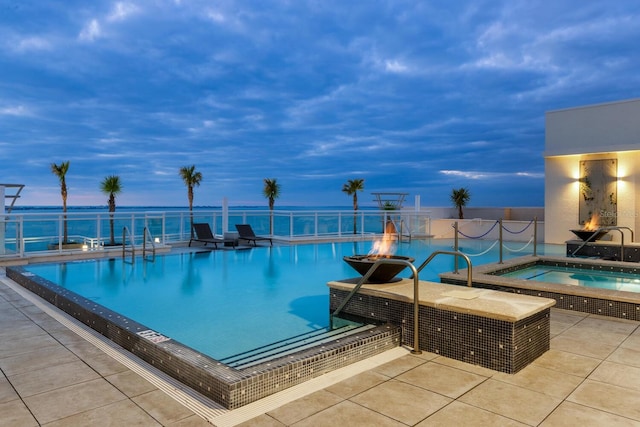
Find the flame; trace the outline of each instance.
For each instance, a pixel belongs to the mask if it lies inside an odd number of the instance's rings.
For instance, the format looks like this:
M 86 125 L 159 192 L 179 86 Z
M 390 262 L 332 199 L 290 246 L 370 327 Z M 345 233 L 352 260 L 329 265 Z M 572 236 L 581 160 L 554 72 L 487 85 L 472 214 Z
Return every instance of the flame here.
M 397 231 L 395 226 L 392 221 L 388 221 L 385 227 L 385 231 L 381 240 L 374 241 L 373 248 L 369 251 L 368 255 L 373 256 L 390 256 L 394 254 L 397 246 L 396 244 L 397 240 Z
M 589 220 L 585 221 L 583 229 L 589 231 L 594 231 L 598 229 L 599 227 L 599 219 L 600 221 L 599 215 L 596 211 L 591 217 Z

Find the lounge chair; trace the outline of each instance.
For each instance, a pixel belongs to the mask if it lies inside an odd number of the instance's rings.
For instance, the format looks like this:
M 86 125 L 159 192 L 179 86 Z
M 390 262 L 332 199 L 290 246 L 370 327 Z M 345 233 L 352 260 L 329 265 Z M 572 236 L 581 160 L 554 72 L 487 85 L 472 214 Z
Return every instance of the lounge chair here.
M 190 239 L 189 247 L 193 241 L 201 242 L 205 244 L 205 247 L 208 243 L 212 243 L 217 250 L 218 246 L 218 243 L 231 243 L 235 248 L 235 239 L 231 239 L 217 238 L 214 236 L 208 223 L 193 223 L 194 237 Z
M 257 246 L 257 241 L 269 241 L 272 246 L 272 240 L 270 237 L 266 237 L 256 236 L 250 224 L 234 224 L 239 234 L 239 240 L 245 240 L 249 242 L 253 242 L 254 246 Z

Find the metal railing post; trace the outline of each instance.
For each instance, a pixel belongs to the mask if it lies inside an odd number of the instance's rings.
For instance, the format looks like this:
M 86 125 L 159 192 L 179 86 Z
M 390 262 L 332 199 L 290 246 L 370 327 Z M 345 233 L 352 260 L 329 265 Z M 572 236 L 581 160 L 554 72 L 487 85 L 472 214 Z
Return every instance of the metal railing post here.
M 503 230 L 502 219 L 500 219 L 499 222 L 499 263 L 502 264 L 503 262 Z
M 454 223 L 454 235 L 455 233 L 454 240 L 454 251 L 457 252 L 459 251 L 459 244 L 458 227 L 458 223 L 456 220 Z M 454 259 L 454 273 L 458 275 L 458 260 L 456 256 Z
M 537 256 L 537 217 L 534 217 L 534 233 L 533 252 L 533 256 Z

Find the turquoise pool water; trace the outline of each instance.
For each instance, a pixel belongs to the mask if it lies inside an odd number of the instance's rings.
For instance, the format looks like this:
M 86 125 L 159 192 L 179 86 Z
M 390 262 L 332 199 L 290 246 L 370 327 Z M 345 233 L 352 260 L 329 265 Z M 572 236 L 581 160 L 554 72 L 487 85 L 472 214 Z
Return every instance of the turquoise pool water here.
M 505 277 L 528 280 L 533 280 L 568 285 L 615 290 L 634 292 L 640 292 L 640 276 L 635 274 L 616 272 L 585 270 L 587 269 L 540 266 L 535 266 L 512 272 L 501 275 Z
M 342 260 L 342 256 L 369 253 L 372 242 L 350 242 L 253 248 L 249 250 L 207 251 L 158 256 L 154 262 L 123 263 L 121 259 L 70 262 L 61 264 L 28 265 L 27 270 L 149 327 L 215 359 L 221 359 L 300 334 L 327 327 L 329 323 L 328 281 L 357 277 L 357 273 Z M 415 240 L 398 245 L 396 254 L 414 257 L 417 266 L 436 250 L 452 250 L 452 242 L 447 240 Z M 498 261 L 498 247 L 485 252 L 493 242 L 469 241 L 462 244 L 462 251 L 470 255 L 474 265 Z M 454 270 L 453 256 L 439 255 L 419 275 L 422 280 L 440 281 L 437 274 Z M 565 248 L 552 245 L 539 245 L 538 254 L 555 255 L 562 253 Z M 528 251 L 518 252 L 505 251 L 505 259 L 532 253 L 529 246 Z M 522 248 L 523 244 L 511 243 L 511 249 Z M 465 261 L 459 260 L 460 269 L 466 267 Z M 408 269 L 399 276 L 409 277 Z

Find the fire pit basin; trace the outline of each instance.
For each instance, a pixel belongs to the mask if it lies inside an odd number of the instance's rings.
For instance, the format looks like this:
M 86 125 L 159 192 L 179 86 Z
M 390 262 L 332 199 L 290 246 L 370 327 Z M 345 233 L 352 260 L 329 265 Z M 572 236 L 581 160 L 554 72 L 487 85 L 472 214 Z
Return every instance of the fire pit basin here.
M 405 260 L 409 262 L 413 262 L 414 258 L 405 256 L 387 255 L 354 255 L 343 257 L 343 260 L 359 273 L 364 276 L 376 261 L 383 258 L 388 259 Z M 408 266 L 401 264 L 381 264 L 368 279 L 367 283 L 387 283 L 400 280 L 399 278 L 393 278 Z
M 606 234 L 607 234 L 607 231 L 599 230 L 586 230 L 582 229 L 578 230 L 573 229 L 575 230 L 569 230 L 571 231 L 578 237 L 582 240 L 586 241 L 590 239 L 590 241 L 595 241 L 601 238 Z

